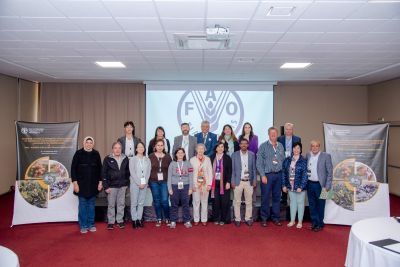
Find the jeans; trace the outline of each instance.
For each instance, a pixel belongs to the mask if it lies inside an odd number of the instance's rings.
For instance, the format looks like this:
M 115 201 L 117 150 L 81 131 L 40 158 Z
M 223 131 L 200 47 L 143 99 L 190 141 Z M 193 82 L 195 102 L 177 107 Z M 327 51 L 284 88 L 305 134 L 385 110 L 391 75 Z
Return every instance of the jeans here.
M 95 226 L 95 206 L 96 196 L 95 196 L 87 198 L 85 197 L 79 197 L 79 205 L 78 218 L 80 229 L 90 229 L 90 228 Z
M 267 179 L 267 184 L 260 183 L 261 191 L 261 220 L 266 221 L 270 216 L 270 195 L 272 192 L 272 210 L 271 219 L 274 221 L 280 221 L 280 209 L 281 187 L 281 172 L 276 173 L 266 173 Z
M 299 193 L 295 191 L 289 191 L 288 196 L 289 194 L 290 202 L 290 212 L 291 222 L 293 222 L 295 221 L 296 213 L 298 213 L 298 221 L 300 222 L 304 221 L 303 220 L 305 205 L 305 191 L 303 191 Z
M 324 221 L 323 223 L 324 218 L 325 208 L 325 200 L 323 199 L 319 199 L 321 192 L 322 188 L 319 182 L 316 182 L 308 181 L 307 188 L 307 192 L 309 204 L 310 215 L 313 227 L 314 226 L 323 227 L 324 225 Z
M 178 189 L 178 185 L 173 184 L 172 187 L 173 193 L 171 197 L 171 211 L 170 213 L 172 222 L 177 222 L 178 218 L 179 203 L 181 203 L 182 207 L 182 216 L 183 222 L 190 222 L 191 218 L 190 214 L 189 201 L 190 197 L 189 192 L 189 185 L 184 185 L 184 189 Z
M 170 217 L 169 214 L 169 205 L 168 198 L 169 194 L 168 191 L 167 182 L 150 182 L 150 187 L 152 194 L 153 199 L 153 203 L 155 210 L 157 218 L 157 220 L 161 220 L 164 215 L 164 219 L 168 219 L 168 221 Z

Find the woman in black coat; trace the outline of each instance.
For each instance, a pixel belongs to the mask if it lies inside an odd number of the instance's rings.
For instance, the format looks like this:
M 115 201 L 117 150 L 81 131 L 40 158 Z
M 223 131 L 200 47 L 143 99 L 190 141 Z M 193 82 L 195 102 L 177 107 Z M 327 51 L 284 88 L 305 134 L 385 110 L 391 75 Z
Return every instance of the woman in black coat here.
M 95 206 L 96 196 L 102 188 L 101 173 L 102 165 L 99 152 L 93 149 L 94 145 L 94 139 L 89 136 L 84 138 L 83 144 L 83 148 L 77 150 L 73 157 L 71 169 L 71 175 L 74 188 L 74 192 L 79 198 L 79 206 L 78 219 L 81 233 L 87 233 L 87 231 L 95 232 L 96 229 L 94 221 L 95 215 Z
M 215 224 L 224 225 L 225 223 L 229 224 L 231 222 L 230 209 L 231 205 L 230 194 L 230 189 L 232 170 L 232 162 L 230 157 L 226 154 L 227 148 L 227 143 L 218 142 L 214 149 L 214 153 L 211 158 L 213 169 L 213 176 L 211 196 L 212 200 L 212 214 L 213 220 Z

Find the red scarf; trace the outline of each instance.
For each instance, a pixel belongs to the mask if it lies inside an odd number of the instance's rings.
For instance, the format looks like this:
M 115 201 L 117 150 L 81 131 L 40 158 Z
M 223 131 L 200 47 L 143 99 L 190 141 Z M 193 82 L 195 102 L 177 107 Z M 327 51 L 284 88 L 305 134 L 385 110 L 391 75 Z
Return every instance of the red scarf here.
M 217 157 L 218 156 L 216 156 L 213 163 L 213 176 L 212 185 L 211 198 L 213 198 L 215 197 L 215 193 L 216 179 L 215 180 L 216 175 Z M 224 187 L 223 176 L 224 178 L 223 171 L 223 156 L 221 157 L 220 166 L 220 194 L 223 195 L 224 195 Z

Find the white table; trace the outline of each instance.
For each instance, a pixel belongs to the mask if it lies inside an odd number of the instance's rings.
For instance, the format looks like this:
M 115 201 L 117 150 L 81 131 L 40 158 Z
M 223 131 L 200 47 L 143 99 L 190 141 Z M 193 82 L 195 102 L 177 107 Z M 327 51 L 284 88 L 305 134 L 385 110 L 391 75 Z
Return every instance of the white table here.
M 14 252 L 7 248 L 2 246 L 0 246 L 0 266 L 3 267 L 19 267 L 19 261 L 17 256 Z
M 369 267 L 367 266 L 376 267 L 400 267 L 400 254 L 398 254 L 371 244 L 369 242 L 390 238 L 395 240 L 400 241 L 400 224 L 394 218 L 390 217 L 380 218 L 374 218 L 362 220 L 352 225 L 349 237 L 346 259 L 345 266 L 350 267 Z

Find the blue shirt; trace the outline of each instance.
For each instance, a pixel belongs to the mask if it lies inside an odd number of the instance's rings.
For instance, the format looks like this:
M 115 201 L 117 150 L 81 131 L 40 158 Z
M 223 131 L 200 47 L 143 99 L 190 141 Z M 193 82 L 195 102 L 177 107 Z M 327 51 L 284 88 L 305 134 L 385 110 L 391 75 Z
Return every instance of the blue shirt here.
M 282 144 L 278 142 L 275 148 L 269 141 L 265 141 L 260 147 L 257 154 L 257 160 L 256 164 L 258 172 L 262 175 L 273 172 L 278 172 L 282 170 L 282 165 L 285 158 L 284 148 Z

